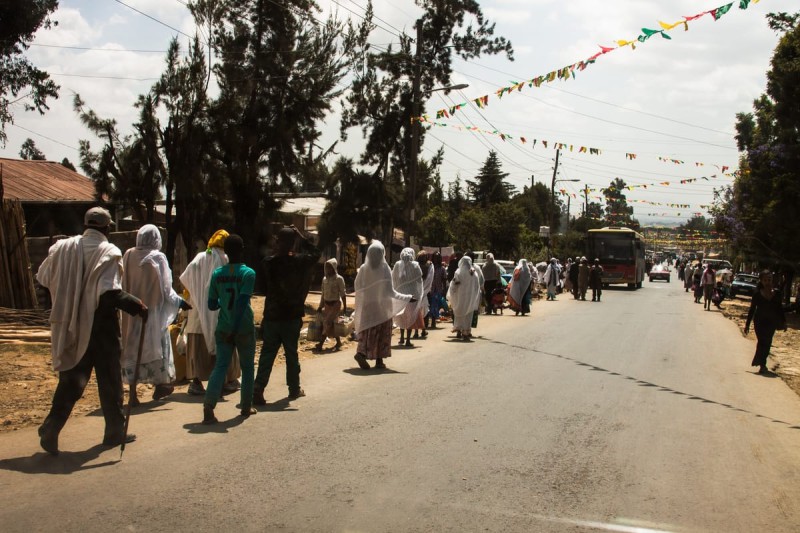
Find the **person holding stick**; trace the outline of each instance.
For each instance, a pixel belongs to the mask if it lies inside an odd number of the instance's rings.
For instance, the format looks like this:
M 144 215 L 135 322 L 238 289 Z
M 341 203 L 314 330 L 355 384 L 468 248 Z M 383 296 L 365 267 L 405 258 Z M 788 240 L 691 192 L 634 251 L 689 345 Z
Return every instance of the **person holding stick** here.
M 53 397 L 51 410 L 38 430 L 41 448 L 53 455 L 59 454 L 58 442 L 59 436 L 75 404 L 81 398 L 94 368 L 105 425 L 103 445 L 116 446 L 136 440 L 134 434 L 125 435 L 124 426 L 121 360 L 121 340 L 118 310 L 147 319 L 148 308 L 137 298 L 121 289 L 122 252 L 107 240 L 112 221 L 110 213 L 102 207 L 92 207 L 84 216 L 85 230 L 83 234 L 56 242 L 50 249 L 36 276 L 38 282 L 50 291 L 52 306 L 50 317 L 51 327 L 51 349 L 53 368 L 59 372 L 58 384 Z

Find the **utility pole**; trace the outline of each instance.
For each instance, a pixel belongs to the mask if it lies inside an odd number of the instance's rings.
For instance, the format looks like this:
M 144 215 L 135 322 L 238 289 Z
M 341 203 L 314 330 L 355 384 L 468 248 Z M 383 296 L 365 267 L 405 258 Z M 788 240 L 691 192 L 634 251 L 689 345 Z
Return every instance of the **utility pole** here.
M 417 119 L 420 115 L 420 90 L 422 69 L 423 31 L 422 22 L 418 22 L 414 75 L 412 86 L 411 149 L 410 147 L 409 175 L 408 220 L 405 238 L 407 246 L 411 246 L 412 234 L 415 223 L 415 206 L 419 149 L 420 125 Z
M 557 176 L 559 161 L 560 149 L 557 149 L 556 156 L 551 185 L 551 195 L 550 218 L 549 222 L 550 226 L 551 235 L 554 234 L 555 228 L 554 229 L 555 211 L 555 185 Z
M 568 196 L 567 215 L 566 226 L 566 230 L 569 230 L 570 214 L 570 208 L 571 196 Z
M 589 190 L 588 185 L 585 185 L 584 190 L 584 201 L 585 199 L 584 206 L 584 216 L 588 217 L 588 192 Z
M 535 175 L 531 174 L 531 198 L 530 211 L 529 220 L 531 223 L 531 228 L 533 221 L 533 214 L 535 210 L 535 195 L 534 191 L 535 179 Z

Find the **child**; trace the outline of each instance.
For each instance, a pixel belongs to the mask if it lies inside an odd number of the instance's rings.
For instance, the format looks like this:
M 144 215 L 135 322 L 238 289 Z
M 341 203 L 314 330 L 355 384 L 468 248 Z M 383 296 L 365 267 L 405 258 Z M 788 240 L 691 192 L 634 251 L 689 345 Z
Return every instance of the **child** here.
M 210 282 L 207 307 L 212 311 L 219 309 L 219 318 L 215 332 L 216 348 L 216 363 L 209 380 L 204 400 L 204 413 L 203 424 L 213 424 L 218 421 L 214 415 L 214 409 L 222 391 L 223 384 L 234 349 L 238 352 L 242 374 L 240 413 L 244 419 L 257 412 L 252 406 L 254 379 L 255 331 L 253 311 L 249 301 L 254 291 L 255 272 L 243 263 L 243 241 L 238 235 L 232 234 L 225 240 L 224 250 L 229 259 L 229 264 L 219 267 L 213 272 Z

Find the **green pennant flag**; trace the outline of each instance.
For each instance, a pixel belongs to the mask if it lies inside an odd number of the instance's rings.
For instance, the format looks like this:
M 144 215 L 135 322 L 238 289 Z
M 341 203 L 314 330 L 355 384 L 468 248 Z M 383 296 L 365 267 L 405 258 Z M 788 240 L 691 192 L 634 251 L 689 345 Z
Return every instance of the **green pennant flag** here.
M 718 20 L 724 15 L 729 12 L 729 11 L 734 3 L 729 3 L 729 4 L 721 6 L 713 10 L 713 14 L 715 21 Z
M 661 35 L 664 39 L 671 40 L 672 40 L 672 37 L 667 34 L 666 32 L 662 31 L 661 30 Z
M 640 35 L 637 39 L 638 41 L 643 42 L 644 42 L 657 33 L 659 33 L 659 30 L 655 30 L 646 28 L 642 28 L 643 35 Z
M 747 9 L 749 5 L 750 1 L 751 0 L 740 0 L 739 4 L 739 8 L 743 10 Z

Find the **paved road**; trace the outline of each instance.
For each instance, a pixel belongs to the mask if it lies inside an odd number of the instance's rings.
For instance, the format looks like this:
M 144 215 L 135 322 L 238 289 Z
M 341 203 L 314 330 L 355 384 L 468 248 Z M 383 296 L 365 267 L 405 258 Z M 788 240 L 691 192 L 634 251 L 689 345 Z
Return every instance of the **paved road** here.
M 118 462 L 119 452 L 95 447 L 102 434 L 102 417 L 72 418 L 62 434 L 62 456 L 53 459 L 40 451 L 34 429 L 0 436 L 0 528 L 5 531 L 542 531 L 799 531 L 800 519 L 800 399 L 777 378 L 757 376 L 748 365 L 755 345 L 717 312 L 705 312 L 674 283 L 646 283 L 643 291 L 607 290 L 602 303 L 576 302 L 569 298 L 535 304 L 533 317 L 481 317 L 476 342 L 458 343 L 441 329 L 414 349 L 397 350 L 388 362 L 392 371 L 374 375 L 356 369 L 350 351 L 305 363 L 302 378 L 309 397 L 288 404 L 281 383 L 267 390 L 270 407 L 243 423 L 235 417 L 235 400 L 219 405 L 218 417 L 225 422 L 212 431 L 200 425 L 201 406 L 184 395 L 136 414 L 131 423 L 139 438 Z

